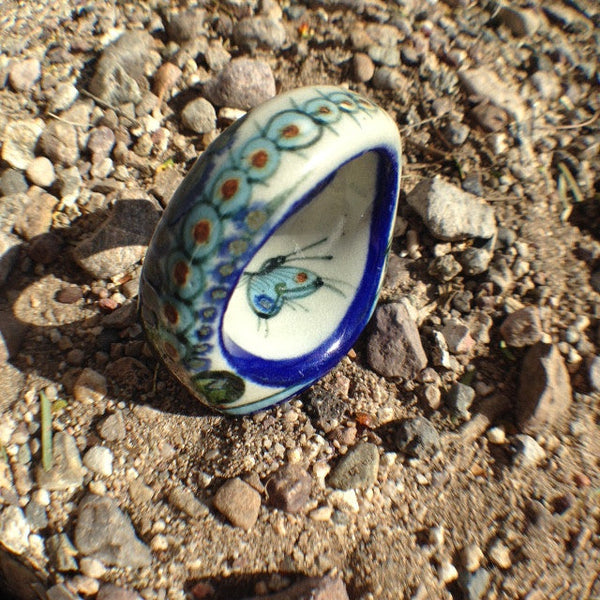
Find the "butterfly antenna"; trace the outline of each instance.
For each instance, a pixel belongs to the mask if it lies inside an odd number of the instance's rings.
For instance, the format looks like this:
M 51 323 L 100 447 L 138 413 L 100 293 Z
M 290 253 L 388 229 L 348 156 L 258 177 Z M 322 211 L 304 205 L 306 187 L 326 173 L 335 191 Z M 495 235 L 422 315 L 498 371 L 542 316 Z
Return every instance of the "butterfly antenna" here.
M 318 241 L 296 250 L 286 255 L 285 254 L 286 258 L 290 257 L 310 249 L 323 243 L 327 241 L 327 237 L 325 237 Z
M 345 298 L 346 294 L 339 289 L 333 285 L 327 282 L 323 283 L 323 287 L 324 287 Z

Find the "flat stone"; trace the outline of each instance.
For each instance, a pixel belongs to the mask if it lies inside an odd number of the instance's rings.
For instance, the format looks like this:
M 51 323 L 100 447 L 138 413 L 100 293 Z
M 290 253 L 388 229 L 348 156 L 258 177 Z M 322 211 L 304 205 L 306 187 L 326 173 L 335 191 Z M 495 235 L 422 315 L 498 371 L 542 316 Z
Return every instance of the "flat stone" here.
M 533 434 L 540 432 L 547 432 L 550 427 L 554 425 L 567 413 L 572 401 L 572 391 L 569 376 L 564 359 L 556 346 L 539 342 L 530 348 L 522 362 L 520 384 L 517 402 L 517 423 L 523 432 Z
M 0 511 L 0 544 L 10 551 L 19 555 L 24 553 L 29 546 L 28 539 L 31 530 L 28 522 L 22 510 L 16 506 L 7 506 Z
M 35 185 L 46 188 L 52 185 L 56 179 L 56 175 L 53 164 L 47 157 L 40 156 L 33 159 L 27 168 L 26 173 L 29 180 Z
M 225 482 L 219 489 L 215 495 L 213 502 L 214 507 L 230 521 L 235 526 L 240 527 L 245 530 L 249 530 L 255 524 L 259 514 L 261 502 L 260 494 L 252 487 L 240 479 L 236 477 Z
M 446 341 L 449 351 L 454 354 L 464 354 L 470 352 L 475 345 L 475 341 L 471 336 L 469 328 L 465 323 L 457 319 L 449 319 L 442 329 L 442 333 Z
M 183 180 L 183 176 L 180 172 L 173 168 L 168 168 L 157 172 L 156 172 L 154 176 L 151 192 L 159 199 L 162 206 L 166 206 Z
M 76 380 L 73 389 L 73 395 L 76 401 L 82 403 L 92 403 L 96 404 L 104 399 L 107 393 L 107 382 L 105 376 L 90 368 L 84 368 Z
M 444 241 L 454 241 L 472 238 L 479 238 L 488 239 L 493 237 L 496 231 L 495 217 L 493 208 L 480 198 L 461 189 L 437 177 L 421 181 L 407 196 L 407 200 L 410 206 L 418 213 L 433 236 Z
M 41 66 L 39 60 L 35 58 L 29 58 L 22 60 L 14 61 L 9 71 L 8 79 L 11 86 L 16 92 L 25 92 L 30 90 L 33 86 L 41 77 Z
M 95 73 L 90 83 L 90 91 L 107 103 L 117 105 L 129 102 L 136 104 L 142 100 L 142 94 L 136 80 L 144 77 L 144 67 L 153 44 L 153 37 L 145 30 L 136 30 L 126 32 L 104 50 L 97 64 Z
M 529 306 L 517 310 L 508 315 L 500 327 L 500 332 L 508 345 L 514 347 L 520 348 L 526 346 L 530 346 L 540 341 L 543 334 L 542 326 L 538 307 L 533 306 Z
M 417 326 L 409 314 L 405 306 L 399 303 L 391 303 L 379 306 L 375 311 L 374 320 L 374 329 L 369 338 L 367 348 L 367 360 L 372 369 L 379 374 L 388 377 L 401 377 L 407 379 L 414 378 L 423 369 L 427 366 L 427 358 L 423 349 Z
M 83 481 L 84 469 L 82 465 L 79 451 L 74 438 L 65 432 L 56 432 L 53 436 L 53 446 L 52 450 L 53 460 L 51 470 L 45 471 L 39 464 L 36 474 L 37 483 L 40 487 L 50 491 L 59 490 L 64 490 L 81 487 Z
M 34 152 L 40 136 L 44 130 L 44 122 L 40 119 L 21 120 L 9 121 L 5 128 L 3 133 L 2 154 L 2 159 L 16 169 L 25 170 L 33 160 L 35 156 Z
M 467 93 L 483 97 L 496 106 L 502 109 L 511 115 L 516 121 L 523 121 L 527 114 L 527 109 L 525 103 L 519 95 L 517 90 L 513 88 L 502 80 L 495 72 L 490 70 L 486 67 L 478 67 L 458 72 L 458 76 Z
M 83 464 L 91 471 L 107 477 L 113 474 L 113 462 L 114 456 L 112 452 L 109 448 L 101 446 L 92 446 L 86 453 L 83 458 Z
M 441 446 L 439 434 L 431 422 L 424 417 L 418 417 L 401 422 L 395 437 L 399 449 L 405 453 L 418 458 L 428 458 L 437 453 Z
M 297 513 L 302 511 L 309 500 L 312 488 L 312 478 L 304 468 L 297 464 L 287 464 L 271 475 L 266 485 L 266 491 L 269 502 L 272 506 L 291 513 Z
M 105 417 L 98 425 L 98 432 L 101 438 L 111 442 L 124 440 L 126 434 L 126 430 L 123 416 L 120 410 Z
M 132 269 L 143 257 L 159 217 L 158 213 L 153 203 L 142 198 L 138 200 L 119 200 L 113 208 L 109 217 L 94 234 L 80 242 L 75 248 L 73 254 L 75 259 L 81 267 L 98 279 L 107 279 Z
M 30 191 L 30 198 L 23 211 L 16 221 L 14 227 L 14 231 L 19 235 L 26 240 L 31 240 L 36 237 L 48 233 L 52 226 L 53 214 L 55 209 L 58 204 L 58 199 L 41 188 L 37 188 L 37 194 L 32 188 Z
M 108 566 L 127 567 L 135 568 L 147 566 L 151 563 L 151 550 L 137 538 L 135 531 L 128 516 L 122 511 L 113 499 L 89 494 L 80 503 L 78 509 L 78 517 L 75 529 L 74 539 L 75 545 L 80 553 L 84 556 L 95 558 Z
M 284 27 L 281 21 L 265 16 L 246 17 L 236 23 L 233 29 L 233 40 L 241 49 L 252 52 L 259 48 L 264 48 L 276 50 L 281 48 L 285 43 L 287 35 Z
M 69 167 L 75 164 L 79 158 L 79 151 L 77 137 L 77 131 L 75 127 L 69 123 L 62 121 L 51 120 L 42 133 L 39 139 L 39 145 L 41 152 L 51 160 L 54 164 L 58 164 Z
M 264 62 L 244 57 L 238 57 L 229 62 L 223 69 L 217 77 L 206 85 L 204 91 L 207 99 L 214 105 L 248 110 L 274 96 L 276 92 L 274 76 L 269 65 Z
M 370 487 L 376 483 L 379 466 L 379 454 L 377 446 L 371 443 L 365 442 L 358 444 L 350 449 L 343 457 L 332 471 L 328 478 L 328 484 L 332 487 L 343 490 L 354 489 L 362 489 Z
M 456 381 L 451 387 L 446 398 L 446 403 L 454 415 L 460 418 L 466 419 L 470 417 L 469 410 L 475 397 L 475 390 L 469 386 Z
M 63 533 L 50 536 L 46 542 L 46 549 L 50 558 L 59 572 L 77 571 L 78 567 L 75 557 L 77 555 L 77 551 L 66 534 Z
M 198 7 L 194 7 L 186 10 L 182 10 L 178 12 L 170 11 L 167 16 L 166 23 L 166 29 L 169 39 L 173 40 L 180 44 L 195 39 L 199 36 L 205 34 L 204 23 L 206 16 L 206 11 Z
M 15 194 L 25 194 L 29 187 L 29 185 L 22 171 L 14 168 L 6 168 L 0 177 L 0 195 L 5 196 L 11 196 Z
M 400 63 L 400 52 L 398 48 L 394 46 L 384 46 L 377 44 L 373 44 L 368 47 L 367 52 L 369 56 L 375 64 L 382 65 L 389 67 L 397 67 Z
M 206 505 L 201 502 L 193 493 L 190 489 L 182 486 L 178 486 L 169 491 L 169 502 L 176 508 L 192 518 L 196 519 L 207 515 L 209 511 Z
M 187 128 L 197 133 L 206 133 L 212 131 L 216 128 L 216 113 L 214 108 L 211 103 L 204 98 L 198 98 L 188 103 L 184 108 L 181 114 L 182 123 Z

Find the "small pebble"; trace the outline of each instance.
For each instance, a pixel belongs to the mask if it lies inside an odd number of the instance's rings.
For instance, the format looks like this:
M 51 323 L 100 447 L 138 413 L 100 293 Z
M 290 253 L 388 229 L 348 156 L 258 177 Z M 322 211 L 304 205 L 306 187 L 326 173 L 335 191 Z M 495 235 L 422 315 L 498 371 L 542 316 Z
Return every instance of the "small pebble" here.
M 94 472 L 104 476 L 108 476 L 112 475 L 113 469 L 112 465 L 114 457 L 112 451 L 108 448 L 100 446 L 94 446 L 86 452 L 83 458 L 83 464 L 89 469 Z
M 336 508 L 344 512 L 358 513 L 360 509 L 356 492 L 353 488 L 348 490 L 334 490 L 328 497 L 328 501 L 334 509 Z
M 54 183 L 56 176 L 53 164 L 48 158 L 39 156 L 33 159 L 27 168 L 26 173 L 29 181 L 35 185 L 46 188 L 50 186 Z
M 506 545 L 500 540 L 496 540 L 488 550 L 488 555 L 491 561 L 495 564 L 502 569 L 506 569 L 510 568 L 512 564 L 510 556 L 510 552 Z
M 490 443 L 498 445 L 506 444 L 506 434 L 504 428 L 499 426 L 490 428 L 487 432 L 486 437 Z
M 461 555 L 462 563 L 468 572 L 473 572 L 480 568 L 481 563 L 484 558 L 484 554 L 478 545 L 474 543 L 472 543 L 463 548 Z
M 450 583 L 458 578 L 458 572 L 456 568 L 449 559 L 444 559 L 441 563 L 438 568 L 438 578 L 446 584 Z
M 205 133 L 214 130 L 216 126 L 216 115 L 215 110 L 211 103 L 204 98 L 198 98 L 188 103 L 184 108 L 181 114 L 182 123 L 187 128 L 197 133 Z
M 222 485 L 217 492 L 213 500 L 214 507 L 220 512 L 235 526 L 240 527 L 246 531 L 252 528 L 258 518 L 261 502 L 260 494 L 249 485 L 237 477 L 229 480 Z
M 9 73 L 8 79 L 11 86 L 16 92 L 25 92 L 29 91 L 41 76 L 41 66 L 39 60 L 32 58 L 14 61 Z
M 76 401 L 84 403 L 91 403 L 96 404 L 105 398 L 107 393 L 107 380 L 103 375 L 90 368 L 85 368 L 78 377 L 73 388 L 73 395 Z

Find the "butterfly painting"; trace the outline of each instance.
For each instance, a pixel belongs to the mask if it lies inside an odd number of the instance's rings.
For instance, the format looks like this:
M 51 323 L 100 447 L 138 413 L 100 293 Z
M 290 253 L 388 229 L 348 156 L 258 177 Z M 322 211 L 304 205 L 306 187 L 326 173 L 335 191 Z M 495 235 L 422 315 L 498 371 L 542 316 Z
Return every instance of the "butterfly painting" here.
M 346 295 L 337 287 L 333 283 L 343 284 L 343 282 L 322 277 L 313 271 L 291 263 L 302 261 L 328 261 L 333 259 L 333 255 L 304 256 L 305 252 L 325 242 L 328 238 L 324 238 L 309 245 L 285 255 L 279 255 L 266 260 L 256 272 L 246 271 L 244 275 L 246 279 L 248 303 L 259 319 L 268 320 L 279 314 L 283 307 L 288 303 L 293 309 L 297 306 L 303 307 L 297 301 L 313 294 L 322 288 L 326 288 L 342 296 Z

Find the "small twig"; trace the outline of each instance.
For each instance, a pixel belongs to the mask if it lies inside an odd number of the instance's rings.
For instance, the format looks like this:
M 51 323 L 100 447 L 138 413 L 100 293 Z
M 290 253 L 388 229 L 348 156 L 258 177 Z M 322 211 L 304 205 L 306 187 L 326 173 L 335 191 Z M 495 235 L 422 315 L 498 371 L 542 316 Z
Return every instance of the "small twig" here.
M 588 126 L 592 124 L 597 120 L 600 115 L 600 111 L 597 111 L 591 118 L 586 121 L 582 122 L 578 124 L 574 124 L 554 127 L 557 130 L 567 130 L 580 128 Z
M 140 123 L 135 119 L 129 116 L 116 106 L 113 105 L 105 101 L 86 90 L 82 89 L 80 93 L 94 100 L 98 104 L 106 108 L 114 110 L 116 114 L 127 119 L 136 127 L 141 127 Z
M 419 122 L 412 125 L 407 125 L 399 129 L 400 133 L 404 133 L 406 131 L 410 129 L 415 129 L 425 124 L 439 120 L 447 116 L 446 114 L 440 115 L 430 117 L 419 121 Z
M 567 184 L 573 195 L 576 201 L 579 203 L 583 202 L 583 197 L 576 181 L 571 172 L 563 162 L 559 162 L 557 166 L 561 172 L 565 179 Z
M 59 116 L 54 113 L 50 112 L 46 113 L 51 117 L 61 122 L 77 127 L 85 128 L 88 126 L 87 125 L 70 121 Z

